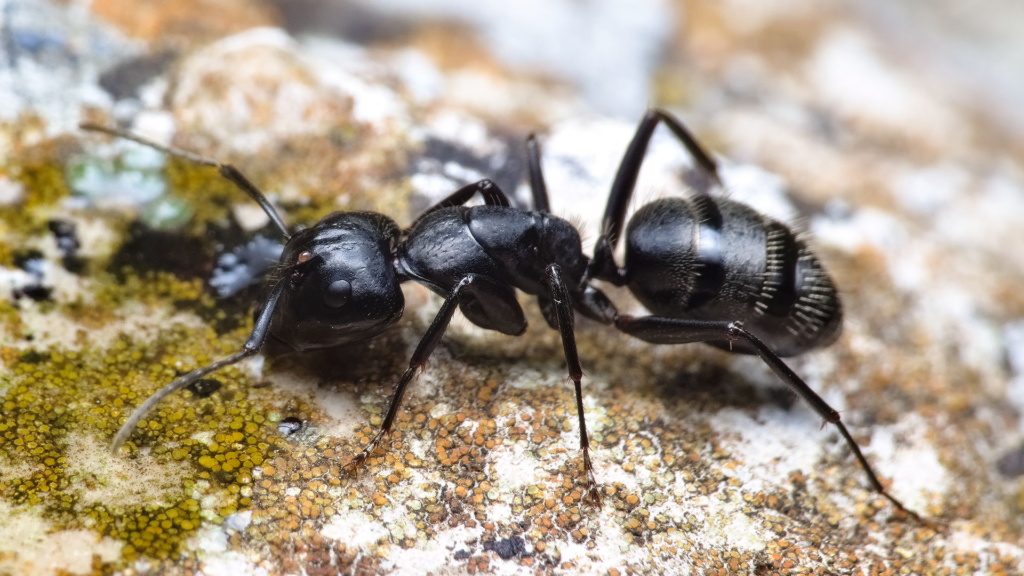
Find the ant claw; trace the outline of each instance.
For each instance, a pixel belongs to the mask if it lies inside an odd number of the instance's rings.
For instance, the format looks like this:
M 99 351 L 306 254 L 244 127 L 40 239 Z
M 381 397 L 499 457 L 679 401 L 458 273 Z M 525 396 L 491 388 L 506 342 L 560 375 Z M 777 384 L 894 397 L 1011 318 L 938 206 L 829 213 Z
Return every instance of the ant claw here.
M 588 485 L 583 500 L 584 504 L 591 506 L 598 510 L 602 509 L 602 498 L 599 487 L 594 483 L 588 481 Z
M 886 492 L 880 494 L 893 505 L 897 511 L 922 525 L 938 532 L 944 531 L 948 526 L 940 520 L 925 517 L 908 508 L 901 502 Z
M 593 473 L 593 469 L 589 454 L 589 449 L 583 448 L 583 464 L 586 475 L 586 489 L 583 498 L 583 502 L 598 509 L 602 508 L 602 499 L 599 486 Z
M 343 465 L 343 469 L 350 474 L 355 474 L 363 467 L 368 456 L 368 454 L 364 451 L 354 456 L 347 462 Z
M 359 468 L 363 467 L 367 459 L 371 456 L 388 432 L 382 428 L 360 452 L 353 456 L 351 460 L 344 465 L 344 468 L 351 473 L 357 472 Z

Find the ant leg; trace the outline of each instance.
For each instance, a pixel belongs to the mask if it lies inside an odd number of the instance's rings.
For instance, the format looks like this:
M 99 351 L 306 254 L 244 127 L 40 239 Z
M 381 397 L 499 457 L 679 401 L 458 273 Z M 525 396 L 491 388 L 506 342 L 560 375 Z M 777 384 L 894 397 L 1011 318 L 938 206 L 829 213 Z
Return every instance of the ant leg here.
M 697 165 L 713 183 L 722 186 L 716 162 L 700 145 L 683 123 L 667 112 L 659 109 L 649 109 L 643 117 L 621 161 L 612 185 L 602 222 L 601 233 L 595 245 L 594 256 L 588 269 L 587 278 L 599 278 L 621 286 L 625 283 L 622 270 L 615 263 L 613 254 L 625 221 L 626 213 L 634 192 L 640 169 L 644 160 L 649 143 L 659 122 L 664 123 L 694 159 Z
M 361 466 L 373 452 L 384 437 L 390 433 L 404 394 L 410 382 L 424 366 L 448 327 L 458 305 L 462 291 L 474 280 L 471 275 L 462 279 L 453 289 L 446 298 L 437 314 L 416 348 L 407 368 L 396 385 L 385 417 L 378 431 L 363 450 L 345 466 L 351 470 Z
M 623 157 L 612 185 L 609 199 L 602 225 L 602 234 L 612 240 L 616 240 L 622 227 L 629 202 L 634 192 L 639 172 L 655 129 L 659 122 L 663 122 L 693 157 L 698 167 L 702 169 L 713 182 L 721 186 L 721 181 L 716 163 L 697 141 L 683 123 L 667 112 L 659 109 L 649 109 L 641 121 Z
M 170 146 L 166 146 L 130 132 L 106 126 L 90 123 L 80 123 L 79 128 L 85 130 L 99 132 L 129 140 L 171 155 L 202 165 L 216 168 L 223 177 L 230 181 L 252 198 L 264 211 L 279 230 L 286 241 L 290 238 L 290 233 L 279 215 L 262 192 L 238 170 L 230 164 L 224 164 L 216 160 L 204 157 L 195 153 Z
M 550 204 L 546 185 L 543 174 L 541 163 L 541 153 L 539 145 L 534 134 L 529 134 L 526 144 L 527 150 L 528 176 L 533 199 L 533 209 L 537 211 L 550 212 Z
M 474 275 L 473 284 L 467 288 L 459 304 L 459 308 L 465 318 L 474 324 L 488 330 L 493 330 L 509 336 L 520 336 L 525 332 L 527 325 L 525 315 L 518 301 L 515 290 L 510 286 L 483 275 Z
M 887 491 L 848 430 L 841 421 L 839 413 L 828 404 L 793 371 L 783 362 L 781 358 L 759 339 L 744 328 L 740 322 L 711 321 L 657 317 L 653 316 L 635 317 L 622 315 L 616 319 L 616 326 L 625 333 L 645 341 L 658 344 L 681 344 L 685 343 L 734 341 L 741 340 L 753 350 L 783 382 L 799 395 L 827 422 L 836 426 L 847 445 L 864 471 L 872 488 L 898 509 L 920 522 L 927 524 L 918 514 L 910 510 Z
M 574 314 L 570 295 L 563 281 L 560 268 L 554 263 L 546 268 L 550 298 L 553 303 L 570 378 L 574 385 L 580 437 L 580 448 L 582 452 L 587 485 L 584 501 L 600 508 L 601 498 L 595 478 L 589 452 L 590 448 L 585 418 L 581 387 L 582 371 L 574 335 Z
M 450 207 L 462 205 L 469 201 L 478 192 L 484 200 L 485 205 L 510 207 L 511 204 L 507 195 L 496 183 L 489 179 L 484 179 L 462 187 L 424 211 L 417 217 L 409 228 L 411 230 L 426 216 L 438 210 Z
M 482 197 L 486 205 L 508 207 L 511 205 L 507 195 L 496 183 L 489 179 L 485 179 L 469 184 L 460 188 L 434 206 L 428 209 L 423 215 L 424 215 L 442 208 L 465 204 L 474 194 L 479 193 Z
M 652 109 L 645 118 L 654 115 L 669 128 L 672 133 L 694 159 L 698 168 L 702 170 L 709 179 L 720 188 L 724 188 L 718 170 L 717 163 L 695 138 L 689 130 L 680 120 L 670 113 L 661 109 Z
M 362 451 L 346 464 L 346 468 L 353 470 L 362 465 L 391 430 L 406 389 L 416 375 L 421 371 L 444 334 L 457 308 L 461 305 L 469 305 L 475 313 L 485 306 L 491 306 L 489 320 L 495 326 L 487 328 L 501 331 L 507 334 L 520 334 L 525 330 L 526 322 L 512 292 L 508 297 L 512 299 L 503 305 L 499 301 L 504 294 L 491 294 L 487 291 L 497 284 L 485 277 L 473 274 L 469 274 L 461 279 L 446 297 L 439 311 L 416 347 L 408 366 L 394 389 L 387 412 L 378 431 Z
M 290 279 L 286 278 L 277 283 L 256 318 L 253 329 L 240 352 L 187 373 L 156 392 L 134 410 L 119 430 L 111 444 L 110 450 L 114 454 L 125 443 L 140 422 L 158 403 L 171 394 L 194 383 L 208 374 L 234 364 L 257 353 L 262 347 L 269 333 L 274 309 Z

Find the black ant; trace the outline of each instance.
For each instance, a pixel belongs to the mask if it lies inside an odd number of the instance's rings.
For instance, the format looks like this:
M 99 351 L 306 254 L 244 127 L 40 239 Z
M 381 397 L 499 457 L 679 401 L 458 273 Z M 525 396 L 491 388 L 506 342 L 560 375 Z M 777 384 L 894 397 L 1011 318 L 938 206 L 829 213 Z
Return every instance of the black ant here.
M 842 311 L 836 288 L 814 254 L 787 226 L 737 202 L 699 191 L 691 198 L 662 198 L 639 208 L 625 229 L 625 265 L 618 266 L 613 257 L 650 139 L 659 123 L 665 124 L 695 160 L 697 167 L 712 185 L 723 188 L 716 163 L 678 119 L 659 109 L 645 114 L 619 166 L 608 201 L 593 259 L 583 254 L 579 232 L 568 222 L 550 214 L 538 145 L 532 134 L 527 141 L 528 172 L 534 210 L 513 209 L 506 194 L 488 179 L 462 187 L 421 214 L 408 229 L 401 229 L 390 217 L 374 212 L 333 212 L 310 228 L 291 233 L 264 195 L 235 167 L 113 128 L 84 123 L 81 128 L 132 140 L 172 155 L 215 168 L 259 204 L 287 241 L 267 295 L 257 308 L 253 329 L 240 352 L 185 374 L 152 395 L 129 416 L 111 443 L 114 452 L 126 441 L 141 420 L 161 399 L 209 374 L 258 353 L 270 334 L 299 351 L 330 347 L 374 337 L 397 322 L 404 310 L 401 282 L 417 281 L 445 298 L 394 389 L 386 415 L 371 442 L 346 465 L 359 468 L 391 430 L 406 389 L 443 336 L 457 308 L 475 325 L 516 337 L 524 333 L 527 324 L 515 288 L 536 297 L 547 323 L 560 333 L 568 371 L 574 387 L 588 503 L 601 504 L 592 467 L 581 392 L 582 372 L 574 336 L 574 311 L 650 343 L 667 344 L 701 342 L 737 353 L 756 354 L 827 422 L 835 425 L 877 492 L 913 518 L 921 518 L 888 493 L 836 412 L 780 359 L 833 343 L 841 331 Z M 590 283 L 595 279 L 626 287 L 655 315 L 639 317 L 620 315 L 605 294 Z M 464 206 L 478 193 L 485 205 Z

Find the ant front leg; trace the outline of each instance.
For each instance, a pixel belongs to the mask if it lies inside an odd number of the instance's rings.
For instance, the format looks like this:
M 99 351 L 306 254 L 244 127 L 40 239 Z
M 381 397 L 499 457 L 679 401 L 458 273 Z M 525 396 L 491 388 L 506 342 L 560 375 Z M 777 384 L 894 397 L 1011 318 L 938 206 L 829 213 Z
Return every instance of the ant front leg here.
M 658 317 L 653 316 L 635 317 L 623 315 L 616 318 L 616 326 L 625 333 L 645 341 L 658 344 L 676 344 L 706 342 L 732 342 L 741 340 L 753 350 L 786 385 L 799 395 L 828 423 L 834 424 L 865 473 L 872 488 L 898 509 L 920 522 L 929 524 L 887 491 L 848 430 L 841 420 L 839 413 L 828 404 L 791 369 L 763 342 L 744 328 L 741 322 L 712 321 Z
M 240 352 L 205 366 L 193 370 L 175 380 L 153 394 L 133 411 L 120 428 L 111 444 L 110 451 L 115 454 L 137 428 L 140 421 L 160 402 L 169 395 L 194 383 L 208 374 L 237 363 L 258 353 L 265 342 L 269 334 L 274 312 L 278 302 L 290 282 L 289 277 L 278 281 L 258 314 L 252 331 Z
M 574 385 L 580 440 L 580 448 L 582 453 L 584 469 L 587 479 L 586 491 L 584 501 L 597 507 L 601 507 L 601 498 L 590 457 L 590 447 L 582 397 L 581 380 L 583 375 L 574 334 L 574 314 L 571 297 L 563 281 L 559 265 L 551 264 L 546 269 L 550 296 L 561 337 L 569 375 Z
M 515 301 L 514 293 L 507 293 L 499 289 L 503 286 L 485 276 L 470 274 L 462 278 L 450 292 L 416 348 L 407 368 L 395 387 L 386 414 L 378 431 L 362 451 L 346 465 L 351 471 L 361 466 L 381 442 L 391 431 L 405 392 L 409 384 L 423 368 L 447 329 L 457 308 L 462 307 L 465 315 L 475 322 L 482 323 L 488 328 L 510 335 L 518 335 L 525 331 L 526 323 L 522 310 Z
M 360 467 L 373 452 L 384 437 L 390 433 L 404 394 L 410 382 L 424 366 L 448 327 L 464 290 L 473 282 L 473 276 L 467 276 L 456 285 L 446 298 L 437 314 L 416 348 L 407 368 L 394 389 L 387 412 L 378 432 L 374 435 L 364 449 L 345 466 L 351 470 Z

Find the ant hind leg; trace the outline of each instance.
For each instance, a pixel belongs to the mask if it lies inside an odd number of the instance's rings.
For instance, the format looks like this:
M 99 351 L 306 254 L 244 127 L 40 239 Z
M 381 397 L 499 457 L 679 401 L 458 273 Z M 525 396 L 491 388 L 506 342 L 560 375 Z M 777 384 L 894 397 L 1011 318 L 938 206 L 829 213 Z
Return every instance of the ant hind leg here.
M 651 316 L 637 317 L 623 315 L 616 318 L 616 326 L 625 333 L 651 343 L 664 344 L 679 344 L 704 342 L 741 341 L 757 354 L 774 373 L 792 390 L 804 399 L 825 421 L 835 426 L 863 470 L 872 488 L 899 510 L 923 524 L 931 524 L 888 492 L 836 411 L 809 386 L 774 352 L 758 338 L 745 329 L 740 322 L 694 320 Z

